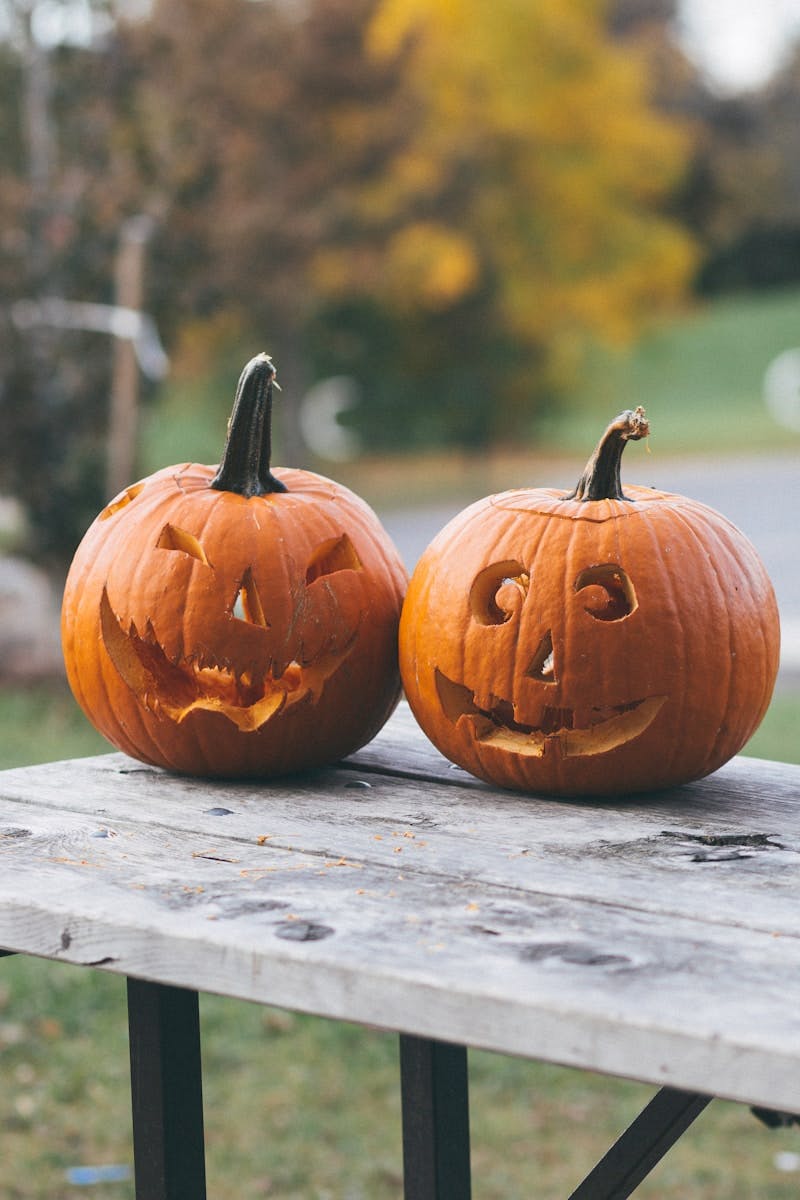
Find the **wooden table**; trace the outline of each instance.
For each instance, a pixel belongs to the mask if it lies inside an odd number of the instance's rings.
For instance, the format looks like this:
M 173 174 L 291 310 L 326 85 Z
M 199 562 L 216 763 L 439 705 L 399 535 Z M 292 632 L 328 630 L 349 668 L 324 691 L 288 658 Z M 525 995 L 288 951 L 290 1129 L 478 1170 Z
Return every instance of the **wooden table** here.
M 495 791 L 443 761 L 402 708 L 372 745 L 338 767 L 272 784 L 215 784 L 173 777 L 117 754 L 0 772 L 0 945 L 9 950 L 116 972 L 128 977 L 136 1185 L 139 1200 L 200 1200 L 205 1193 L 197 993 L 204 990 L 400 1032 L 405 1186 L 407 1200 L 464 1200 L 470 1193 L 466 1046 L 475 1046 L 651 1082 L 660 1089 L 642 1115 L 572 1196 L 578 1200 L 626 1197 L 714 1095 L 789 1114 L 800 1112 L 800 768 L 740 757 L 705 781 L 656 796 L 609 802 L 564 802 Z

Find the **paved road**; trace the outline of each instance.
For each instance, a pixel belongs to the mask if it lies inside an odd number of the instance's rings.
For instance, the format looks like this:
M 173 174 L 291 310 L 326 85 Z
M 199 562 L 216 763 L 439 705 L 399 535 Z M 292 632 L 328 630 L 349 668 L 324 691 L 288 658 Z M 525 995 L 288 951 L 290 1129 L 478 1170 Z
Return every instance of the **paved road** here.
M 800 675 L 800 460 L 796 453 L 742 458 L 663 460 L 642 455 L 624 473 L 624 480 L 684 494 L 709 504 L 730 518 L 754 542 L 775 585 L 781 615 L 783 644 L 781 675 Z M 410 569 L 431 538 L 464 505 L 458 503 L 385 512 L 380 515 Z M 561 467 L 558 475 L 538 480 L 541 486 L 569 486 Z

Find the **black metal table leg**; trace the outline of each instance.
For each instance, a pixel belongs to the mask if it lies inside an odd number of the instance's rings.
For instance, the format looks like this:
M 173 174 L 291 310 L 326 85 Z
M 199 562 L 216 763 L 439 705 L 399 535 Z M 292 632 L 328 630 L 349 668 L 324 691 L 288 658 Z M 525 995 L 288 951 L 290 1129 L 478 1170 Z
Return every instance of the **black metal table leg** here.
M 663 1087 L 570 1197 L 569 1200 L 626 1200 L 709 1103 L 712 1097 Z
M 198 996 L 196 992 L 128 978 L 128 999 L 136 1200 L 202 1200 L 206 1197 Z
M 467 1048 L 460 1046 L 401 1034 L 400 1048 L 405 1200 L 469 1200 L 471 1191 Z

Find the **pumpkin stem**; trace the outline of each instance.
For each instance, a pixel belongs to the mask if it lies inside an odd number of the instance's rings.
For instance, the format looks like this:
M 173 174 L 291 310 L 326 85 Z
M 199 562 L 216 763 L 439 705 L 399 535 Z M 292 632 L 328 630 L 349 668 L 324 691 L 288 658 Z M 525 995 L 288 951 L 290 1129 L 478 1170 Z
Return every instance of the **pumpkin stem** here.
M 649 425 L 643 408 L 639 406 L 634 410 L 626 410 L 614 419 L 609 425 L 590 458 L 574 490 L 563 498 L 590 501 L 606 499 L 626 500 L 633 502 L 622 491 L 620 467 L 622 453 L 628 441 L 641 439 L 649 435 Z
M 270 468 L 271 448 L 271 423 L 273 388 L 278 386 L 275 382 L 276 369 L 268 355 L 262 353 L 250 360 L 243 369 L 237 387 L 224 451 L 218 470 L 210 485 L 217 490 L 237 493 L 247 498 L 260 495 L 287 492 L 285 485 L 272 475 Z

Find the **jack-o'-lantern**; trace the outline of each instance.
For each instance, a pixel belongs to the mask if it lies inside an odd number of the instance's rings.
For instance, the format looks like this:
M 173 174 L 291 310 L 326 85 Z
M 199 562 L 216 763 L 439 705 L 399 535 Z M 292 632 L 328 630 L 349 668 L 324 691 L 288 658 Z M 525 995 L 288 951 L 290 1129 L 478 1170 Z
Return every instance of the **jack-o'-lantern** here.
M 67 577 L 62 609 L 62 641 L 68 678 L 76 698 L 93 724 L 117 747 L 142 760 L 186 773 L 216 776 L 270 776 L 334 761 L 368 741 L 388 718 L 400 695 L 395 642 L 407 574 L 392 543 L 367 503 L 342 486 L 310 471 L 270 468 L 270 425 L 274 368 L 268 356 L 259 355 L 246 366 L 240 379 L 220 468 L 188 463 L 163 469 L 125 490 L 99 514 L 79 546 Z
M 779 620 L 773 588 L 754 547 L 736 527 L 708 506 L 681 496 L 634 485 L 622 492 L 619 463 L 625 444 L 650 432 L 643 409 L 623 413 L 608 427 L 575 490 L 567 496 L 554 489 L 519 489 L 482 499 L 453 519 L 430 544 L 412 575 L 400 625 L 400 663 L 405 692 L 419 724 L 444 755 L 477 776 L 503 786 L 555 795 L 617 795 L 681 784 L 710 773 L 739 751 L 760 723 L 771 697 L 779 659 Z

